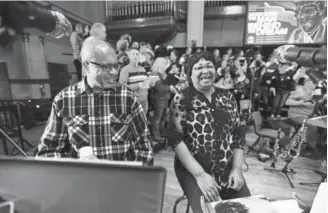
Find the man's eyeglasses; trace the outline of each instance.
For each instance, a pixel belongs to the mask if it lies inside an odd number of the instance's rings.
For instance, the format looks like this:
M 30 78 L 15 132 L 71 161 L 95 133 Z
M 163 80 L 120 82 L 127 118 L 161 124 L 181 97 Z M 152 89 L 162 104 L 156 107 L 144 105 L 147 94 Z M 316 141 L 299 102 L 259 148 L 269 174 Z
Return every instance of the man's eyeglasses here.
M 118 70 L 120 70 L 121 66 L 121 64 L 120 63 L 114 64 L 102 64 L 90 61 L 87 62 L 94 65 L 95 65 L 103 70 L 103 71 L 108 72 L 112 71 L 113 69 Z

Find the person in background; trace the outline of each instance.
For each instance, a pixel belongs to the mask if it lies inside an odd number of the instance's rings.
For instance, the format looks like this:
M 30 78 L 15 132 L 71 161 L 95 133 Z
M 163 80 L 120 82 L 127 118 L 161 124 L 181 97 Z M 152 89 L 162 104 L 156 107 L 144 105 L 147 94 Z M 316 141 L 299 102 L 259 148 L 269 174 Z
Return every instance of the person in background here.
M 139 60 L 140 54 L 138 49 L 131 49 L 129 53 L 129 61 L 130 61 L 128 65 L 122 68 L 119 78 L 119 83 L 126 85 L 133 91 L 141 105 L 145 114 L 147 115 L 148 109 L 148 89 L 154 86 L 150 80 L 149 81 L 146 69 L 139 65 Z
M 232 48 L 228 48 L 228 51 L 227 49 L 226 53 L 228 56 L 228 61 L 230 61 L 234 58 L 233 53 L 233 49 Z
M 221 57 L 220 56 L 220 50 L 218 49 L 214 49 L 213 52 L 214 62 L 216 69 L 220 66 Z
M 223 75 L 223 73 L 222 73 L 224 69 L 228 66 L 228 62 L 224 60 L 221 60 L 220 65 L 217 69 L 217 73 L 216 71 L 217 74 L 217 78 L 221 78 Z
M 192 55 L 193 50 L 192 47 L 187 47 L 185 52 L 187 56 L 188 54 L 188 56 Z
M 83 68 L 86 74 L 85 78 L 76 84 L 63 89 L 54 99 L 50 115 L 44 131 L 41 137 L 36 156 L 54 157 L 56 158 L 69 157 L 68 149 L 73 148 L 78 153 L 78 157 L 83 160 L 92 159 L 98 159 L 120 161 L 139 161 L 146 165 L 153 165 L 153 148 L 149 138 L 150 136 L 145 115 L 136 97 L 126 86 L 117 83 L 116 80 L 118 73 L 116 69 L 117 61 L 117 56 L 115 52 L 107 42 L 96 39 L 92 39 L 84 42 L 81 52 L 81 57 Z
M 289 106 L 288 112 L 288 116 L 289 120 L 283 122 L 291 125 L 292 127 L 290 133 L 290 137 L 295 131 L 294 126 L 301 125 L 304 119 L 308 119 L 313 115 L 314 111 L 315 103 L 312 99 L 313 93 L 316 87 L 314 83 L 310 80 L 305 78 L 300 78 L 296 86 L 295 90 L 291 91 L 289 96 L 286 101 L 286 105 Z M 311 125 L 307 125 L 306 139 L 307 143 L 307 148 L 305 153 L 310 153 L 318 156 L 318 151 L 316 147 L 317 141 L 317 131 L 318 131 L 317 127 Z
M 165 81 L 167 77 L 166 71 L 168 67 L 169 63 L 170 62 L 163 57 L 159 57 L 157 58 L 156 58 L 154 63 L 151 69 L 153 75 L 157 75 L 161 78 L 160 79 L 155 85 L 152 91 L 152 101 L 154 109 L 154 115 L 152 123 L 152 133 L 155 141 L 160 142 L 160 143 L 165 141 L 163 137 L 161 136 L 164 135 L 163 129 L 164 131 L 165 127 L 168 104 L 171 96 L 170 90 L 170 87 L 166 81 Z
M 123 67 L 129 64 L 128 47 L 129 44 L 128 41 L 123 39 L 119 39 L 116 44 L 118 55 L 118 60 L 119 62 L 122 66 Z
M 293 80 L 296 82 L 298 82 L 300 78 L 303 78 L 308 79 L 308 74 L 307 76 L 306 71 L 309 69 L 306 67 L 303 66 L 299 67 L 293 77 Z
M 166 49 L 161 46 L 157 46 L 159 47 L 155 48 L 155 59 L 161 57 L 165 58 L 167 57 L 167 53 Z
M 125 40 L 127 42 L 128 48 L 129 48 L 132 41 L 132 37 L 128 34 L 124 34 L 122 35 L 121 35 L 120 39 L 123 40 Z
M 83 36 L 84 39 L 86 39 L 90 36 L 90 32 L 89 27 L 87 24 L 84 29 Z
M 294 86 L 293 76 L 295 72 L 289 63 L 279 63 L 278 70 L 276 70 L 273 74 L 269 91 L 272 92 L 274 97 L 271 118 L 280 117 L 281 111 L 283 106 L 284 106 L 287 99 Z
M 259 110 L 259 104 L 260 98 L 259 100 L 260 89 L 260 85 L 262 81 L 261 78 L 261 74 L 263 74 L 264 73 L 266 68 L 265 63 L 262 58 L 262 55 L 260 51 L 255 51 L 253 56 L 253 60 L 250 64 L 249 67 L 249 71 L 251 82 L 252 84 L 253 82 L 253 91 L 250 91 L 254 94 L 253 99 L 252 101 L 254 102 L 253 106 L 255 111 Z
M 229 56 L 226 54 L 225 53 L 222 57 L 221 62 L 222 64 L 223 61 L 227 63 L 229 63 Z
M 171 63 L 177 63 L 178 61 L 179 56 L 178 55 L 178 51 L 174 50 L 176 49 L 172 49 L 168 52 L 169 54 L 169 59 Z
M 139 42 L 137 41 L 133 41 L 131 45 L 131 48 L 134 49 L 139 49 L 140 47 Z
M 147 46 L 147 42 L 143 41 L 142 41 L 138 44 L 140 44 L 140 48 L 146 47 Z
M 170 104 L 173 97 L 178 91 L 176 87 L 176 86 L 179 82 L 183 80 L 180 76 L 180 74 L 179 65 L 175 63 L 172 63 L 166 71 L 167 77 L 164 81 L 166 82 L 164 83 L 170 86 L 171 97 L 169 101 Z
M 88 39 L 98 39 L 104 41 L 106 41 L 107 37 L 107 34 L 105 25 L 101 23 L 94 23 L 91 28 L 90 31 L 90 36 L 86 39 L 90 40 Z
M 234 83 L 231 74 L 231 68 L 229 65 L 222 70 L 222 73 L 220 77 L 219 77 L 217 82 L 215 82 L 214 87 L 224 89 L 230 90 L 234 88 Z
M 188 47 L 185 49 L 185 53 L 183 53 L 181 57 L 182 57 L 186 60 L 184 61 L 187 62 L 192 54 L 193 52 L 193 48 L 192 47 Z
M 147 73 L 151 72 L 151 67 L 153 63 L 154 57 L 154 53 L 151 49 L 150 50 L 146 44 L 145 46 L 141 46 L 140 50 L 140 54 L 144 57 L 144 61 L 141 63 L 141 67 L 142 65 L 146 70 Z
M 70 40 L 71 46 L 73 50 L 73 61 L 77 74 L 78 80 L 79 82 L 82 78 L 82 65 L 80 59 L 80 52 L 82 47 L 83 39 L 82 35 L 83 33 L 83 29 L 81 24 L 76 24 L 75 29 L 75 31 L 73 31 L 70 37 Z
M 237 68 L 236 72 L 235 70 L 235 75 L 233 79 L 234 91 L 235 96 L 237 103 L 239 111 L 240 109 L 240 101 L 243 100 L 248 99 L 250 94 L 249 95 L 250 85 L 250 81 L 246 74 L 246 68 L 245 68 L 240 65 Z
M 215 68 L 210 52 L 200 52 L 193 55 L 188 63 L 189 73 L 191 74 L 189 87 L 175 95 L 170 108 L 168 127 L 169 143 L 176 154 L 174 166 L 175 172 L 180 185 L 187 198 L 193 212 L 202 213 L 201 202 L 201 197 L 204 196 L 206 202 L 211 202 L 218 201 L 221 197 L 223 200 L 250 196 L 250 192 L 245 182 L 242 172 L 242 165 L 244 161 L 243 152 L 243 147 L 245 143 L 245 129 L 241 125 L 241 121 L 234 95 L 229 91 L 216 88 L 213 86 L 215 78 Z

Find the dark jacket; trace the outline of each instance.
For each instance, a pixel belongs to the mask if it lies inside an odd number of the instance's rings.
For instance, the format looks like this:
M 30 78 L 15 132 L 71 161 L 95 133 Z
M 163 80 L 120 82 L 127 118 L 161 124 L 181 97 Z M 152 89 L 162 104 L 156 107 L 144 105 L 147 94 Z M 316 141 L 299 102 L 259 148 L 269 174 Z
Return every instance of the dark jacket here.
M 154 98 L 157 98 L 169 100 L 171 96 L 170 89 L 170 87 L 166 80 L 167 76 L 164 76 L 158 73 L 157 74 L 159 75 L 160 79 L 155 85 L 152 92 Z

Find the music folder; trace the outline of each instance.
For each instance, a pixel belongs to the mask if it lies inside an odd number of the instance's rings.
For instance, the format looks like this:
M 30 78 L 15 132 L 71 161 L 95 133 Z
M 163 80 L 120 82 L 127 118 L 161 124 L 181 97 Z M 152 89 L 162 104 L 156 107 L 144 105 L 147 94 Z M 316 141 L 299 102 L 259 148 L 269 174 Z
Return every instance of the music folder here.
M 101 213 L 161 213 L 162 211 L 164 192 L 166 177 L 166 169 L 158 167 L 144 167 L 137 165 L 123 165 L 120 163 L 113 163 L 105 161 L 86 161 L 57 159 L 13 158 L 0 158 L 0 204 L 13 202 L 15 212 L 22 213 Z M 10 209 L 9 205 L 6 209 Z

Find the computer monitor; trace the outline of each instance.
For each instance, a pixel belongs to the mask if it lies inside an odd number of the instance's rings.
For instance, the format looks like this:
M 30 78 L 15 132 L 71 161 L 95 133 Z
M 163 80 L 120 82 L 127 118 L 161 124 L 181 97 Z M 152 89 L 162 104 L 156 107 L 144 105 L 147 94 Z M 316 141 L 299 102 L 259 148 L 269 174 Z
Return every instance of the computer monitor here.
M 14 201 L 16 211 L 20 213 L 105 213 L 161 213 L 162 211 L 166 174 L 166 169 L 158 167 L 145 167 L 130 165 L 120 165 L 104 162 L 89 162 L 74 160 L 64 160 L 21 158 L 0 158 L 0 200 L 5 201 Z

